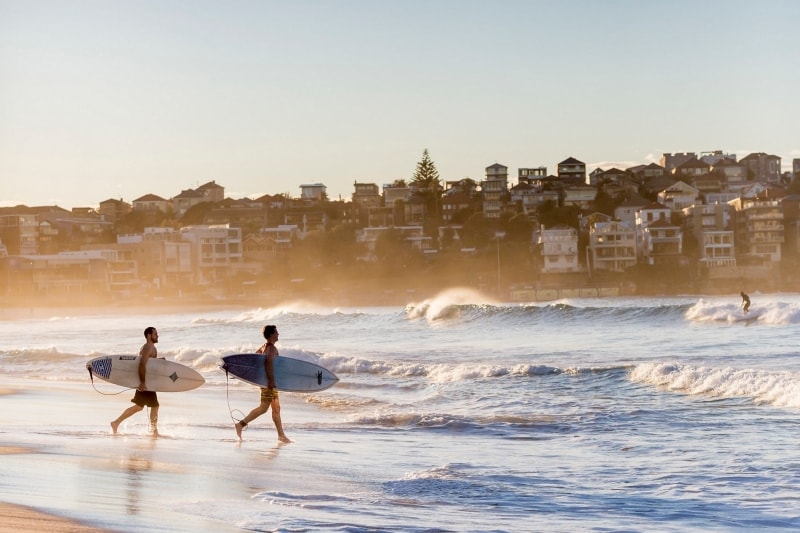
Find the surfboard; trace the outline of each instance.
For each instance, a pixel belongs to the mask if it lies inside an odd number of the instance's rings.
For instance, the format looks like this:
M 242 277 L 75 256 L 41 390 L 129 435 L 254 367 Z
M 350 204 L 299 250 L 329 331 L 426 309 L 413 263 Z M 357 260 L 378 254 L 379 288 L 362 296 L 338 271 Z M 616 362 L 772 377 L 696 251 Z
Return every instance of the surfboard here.
M 339 380 L 337 376 L 322 366 L 306 361 L 284 356 L 279 356 L 274 359 L 273 367 L 275 374 L 275 386 L 279 391 L 296 392 L 315 392 L 324 390 L 334 385 Z M 261 387 L 268 386 L 265 365 L 265 354 L 235 354 L 222 357 L 221 368 L 235 377 L 243 381 Z
M 163 359 L 150 359 L 146 366 L 146 383 L 148 390 L 159 392 L 180 392 L 194 389 L 204 384 L 205 380 L 199 372 L 185 365 Z M 127 355 L 111 355 L 96 357 L 87 362 L 86 367 L 93 375 L 110 383 L 130 388 L 137 388 L 140 382 L 138 374 L 139 356 Z

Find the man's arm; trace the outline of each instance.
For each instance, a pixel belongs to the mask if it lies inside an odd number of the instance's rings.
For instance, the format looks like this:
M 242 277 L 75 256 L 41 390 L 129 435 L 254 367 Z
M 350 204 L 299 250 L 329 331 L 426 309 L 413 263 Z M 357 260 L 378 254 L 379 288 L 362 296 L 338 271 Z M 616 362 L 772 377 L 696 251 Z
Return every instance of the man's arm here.
M 146 378 L 146 367 L 148 360 L 152 355 L 152 350 L 149 346 L 144 346 L 140 352 L 140 357 L 138 367 L 138 373 L 140 381 L 140 386 L 137 388 L 142 391 L 146 391 L 147 389 L 145 380 Z
M 146 367 L 147 361 L 149 357 L 142 355 L 139 360 L 138 369 L 138 373 L 140 381 L 140 386 L 139 384 L 138 390 L 145 391 L 147 390 L 145 379 L 146 373 Z
M 268 386 L 269 389 L 275 389 L 274 370 L 273 364 L 276 356 L 276 350 L 271 346 L 266 350 L 265 364 Z

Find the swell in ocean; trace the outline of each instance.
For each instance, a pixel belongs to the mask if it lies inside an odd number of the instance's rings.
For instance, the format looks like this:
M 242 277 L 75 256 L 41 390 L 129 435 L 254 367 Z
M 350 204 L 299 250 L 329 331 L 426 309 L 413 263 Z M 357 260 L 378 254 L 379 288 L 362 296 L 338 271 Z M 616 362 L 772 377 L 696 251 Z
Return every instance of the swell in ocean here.
M 799 407 L 798 367 L 760 368 L 741 364 L 725 356 L 730 350 L 763 346 L 762 338 L 787 335 L 787 328 L 800 323 L 800 303 L 796 298 L 760 297 L 751 312 L 743 315 L 736 299 L 593 299 L 530 304 L 494 303 L 471 291 L 447 290 L 438 297 L 398 308 L 323 308 L 302 302 L 267 309 L 209 312 L 196 316 L 150 317 L 163 323 L 161 355 L 194 368 L 203 373 L 211 387 L 227 381 L 218 364 L 223 355 L 251 351 L 257 346 L 259 325 L 269 322 L 281 323 L 287 342 L 281 344 L 281 354 L 322 364 L 342 377 L 341 390 L 349 386 L 370 387 L 369 378 L 416 388 L 451 383 L 525 380 L 534 377 L 621 372 L 631 382 L 670 392 L 724 398 L 748 397 L 757 403 L 786 407 Z M 55 317 L 42 321 L 13 321 L 0 324 L 4 349 L 0 350 L 1 371 L 9 375 L 71 381 L 86 380 L 85 361 L 105 353 L 126 353 L 113 338 L 132 337 L 125 349 L 135 351 L 137 342 L 125 317 Z M 693 361 L 681 342 L 697 344 L 696 338 L 717 343 L 702 354 L 705 361 Z M 633 330 L 645 341 L 667 331 L 675 338 L 656 346 L 633 346 L 637 338 L 625 338 Z M 591 357 L 596 352 L 618 349 L 622 356 L 615 359 Z M 738 337 L 726 337 L 734 326 L 747 333 L 743 344 Z M 105 332 L 101 338 L 76 334 L 82 330 Z M 49 335 L 33 338 L 25 332 L 45 329 Z M 771 361 L 787 362 L 794 351 Z M 335 349 L 326 349 L 326 339 L 334 339 Z M 744 354 L 733 354 L 741 361 L 754 361 Z M 552 349 L 560 342 L 567 348 Z

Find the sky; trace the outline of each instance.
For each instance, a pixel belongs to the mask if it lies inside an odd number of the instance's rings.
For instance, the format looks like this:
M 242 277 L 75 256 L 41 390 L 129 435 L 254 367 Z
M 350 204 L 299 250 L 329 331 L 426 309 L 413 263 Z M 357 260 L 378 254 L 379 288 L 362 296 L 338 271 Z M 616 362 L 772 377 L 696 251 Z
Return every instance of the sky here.
M 800 30 L 800 2 L 793 0 L 557 0 L 328 0 L 244 1 L 0 0 L 0 205 L 95 207 L 111 197 L 130 202 L 148 193 L 168 198 L 213 180 L 233 199 L 283 193 L 298 197 L 301 184 L 325 184 L 329 198 L 350 200 L 354 182 L 384 184 L 411 177 L 426 148 L 443 180 L 483 179 L 487 165 L 504 164 L 514 184 L 518 168 L 544 166 L 554 175 L 558 163 L 573 156 L 593 168 L 622 168 L 659 161 L 662 153 L 720 151 L 741 156 L 762 151 L 781 157 L 785 171 L 800 154 Z

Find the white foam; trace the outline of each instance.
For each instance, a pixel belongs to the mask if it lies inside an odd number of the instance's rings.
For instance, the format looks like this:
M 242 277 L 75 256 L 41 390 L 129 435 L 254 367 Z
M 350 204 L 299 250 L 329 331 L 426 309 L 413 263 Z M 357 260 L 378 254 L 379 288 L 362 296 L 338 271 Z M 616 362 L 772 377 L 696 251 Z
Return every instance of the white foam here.
M 493 299 L 476 290 L 467 288 L 448 288 L 430 299 L 426 299 L 421 302 L 408 304 L 404 310 L 409 318 L 423 318 L 429 321 L 434 321 L 452 317 L 456 306 L 463 305 L 497 305 L 497 302 Z
M 752 398 L 756 404 L 769 404 L 778 407 L 800 407 L 800 373 L 788 371 L 771 371 L 755 369 L 718 368 L 686 365 L 674 363 L 644 363 L 636 366 L 630 373 L 630 379 L 635 382 L 652 385 L 672 391 L 723 398 L 732 398 L 743 397 Z
M 779 325 L 800 324 L 800 304 L 777 301 L 762 301 L 752 307 L 747 314 L 743 313 L 738 302 L 733 301 L 729 302 L 712 301 L 701 299 L 687 310 L 685 316 L 689 320 L 699 322 L 725 322 L 729 323 L 744 322 L 751 323 L 755 322 L 768 325 Z

